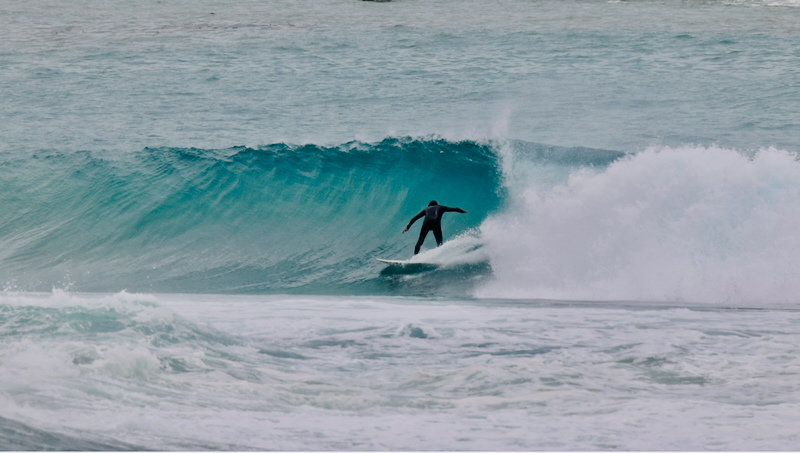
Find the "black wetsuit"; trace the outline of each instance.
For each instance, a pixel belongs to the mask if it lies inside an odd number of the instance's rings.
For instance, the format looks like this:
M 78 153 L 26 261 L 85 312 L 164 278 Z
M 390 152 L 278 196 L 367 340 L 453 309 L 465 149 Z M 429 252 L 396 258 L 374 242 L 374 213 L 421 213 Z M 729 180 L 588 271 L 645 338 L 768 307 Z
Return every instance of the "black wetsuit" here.
M 421 247 L 429 231 L 433 231 L 434 236 L 439 247 L 443 242 L 442 238 L 441 221 L 443 213 L 448 212 L 454 212 L 465 213 L 467 212 L 459 208 L 453 208 L 440 205 L 429 205 L 413 218 L 412 218 L 407 227 L 408 230 L 418 219 L 424 216 L 425 218 L 423 222 L 418 240 L 416 244 L 414 254 L 418 254 Z

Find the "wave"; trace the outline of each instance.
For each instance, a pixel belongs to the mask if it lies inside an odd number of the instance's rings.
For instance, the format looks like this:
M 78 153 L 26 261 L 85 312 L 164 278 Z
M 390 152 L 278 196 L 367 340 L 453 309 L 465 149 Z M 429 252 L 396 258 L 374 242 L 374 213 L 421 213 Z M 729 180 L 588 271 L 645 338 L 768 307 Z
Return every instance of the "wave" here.
M 221 150 L 149 148 L 133 154 L 41 152 L 30 156 L 5 156 L 0 179 L 0 282 L 6 290 L 48 291 L 55 287 L 92 292 L 120 292 L 355 294 L 587 300 L 621 300 L 756 304 L 793 304 L 800 287 L 794 277 L 800 248 L 795 232 L 800 216 L 800 166 L 795 155 L 771 148 L 748 154 L 718 147 L 653 148 L 633 154 L 586 148 L 562 148 L 521 141 L 462 141 L 403 137 L 371 143 L 351 142 L 335 146 L 275 144 L 255 148 L 237 147 Z M 402 228 L 430 199 L 469 210 L 469 215 L 449 214 L 444 223 L 446 245 L 436 249 L 430 237 L 420 258 L 436 265 L 411 272 L 386 268 L 374 258 L 409 259 L 418 229 L 401 235 Z
M 374 257 L 410 258 L 416 233 L 400 234 L 403 227 L 430 199 L 469 210 L 469 215 L 450 214 L 444 225 L 446 239 L 463 236 L 452 248 L 457 249 L 486 218 L 501 211 L 508 199 L 508 178 L 503 167 L 510 160 L 507 150 L 538 164 L 543 179 L 563 178 L 572 171 L 564 168 L 609 163 L 621 153 L 550 147 L 522 142 L 504 143 L 405 137 L 385 139 L 376 143 L 351 142 L 336 146 L 274 144 L 257 148 L 236 147 L 222 150 L 150 148 L 131 154 L 44 151 L 28 156 L 7 156 L 1 162 L 0 195 L 4 213 L 0 219 L 0 278 L 6 289 L 46 292 L 56 286 L 81 291 L 213 292 L 236 293 L 381 293 L 430 295 L 448 272 L 474 283 L 491 272 L 485 264 L 476 266 L 475 259 L 454 258 L 444 265 L 449 270 L 405 277 L 407 281 L 380 274 L 381 267 Z M 455 293 L 468 294 L 470 285 L 456 284 Z

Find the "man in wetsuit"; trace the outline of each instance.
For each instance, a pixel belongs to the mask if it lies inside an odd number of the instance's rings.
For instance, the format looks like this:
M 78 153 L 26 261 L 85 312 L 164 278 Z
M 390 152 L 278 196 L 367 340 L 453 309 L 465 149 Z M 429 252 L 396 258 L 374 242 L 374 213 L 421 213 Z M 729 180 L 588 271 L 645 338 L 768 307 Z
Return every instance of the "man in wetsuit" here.
M 404 234 L 420 217 L 425 217 L 421 228 L 420 235 L 415 247 L 414 255 L 418 254 L 421 247 L 429 231 L 433 231 L 434 236 L 437 242 L 437 246 L 441 246 L 443 241 L 442 238 L 441 221 L 443 213 L 450 212 L 468 213 L 460 208 L 452 208 L 440 205 L 435 201 L 431 201 L 427 207 L 414 217 L 403 231 Z

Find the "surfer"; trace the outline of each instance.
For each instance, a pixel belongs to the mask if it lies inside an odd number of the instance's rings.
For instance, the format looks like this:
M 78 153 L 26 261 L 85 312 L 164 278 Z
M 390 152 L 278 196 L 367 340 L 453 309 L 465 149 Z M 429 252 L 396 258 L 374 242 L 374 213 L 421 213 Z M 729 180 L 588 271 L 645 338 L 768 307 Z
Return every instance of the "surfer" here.
M 437 242 L 437 246 L 441 246 L 443 241 L 442 237 L 441 222 L 443 213 L 448 212 L 457 212 L 466 214 L 468 212 L 458 208 L 453 208 L 440 205 L 435 201 L 431 201 L 427 207 L 414 217 L 403 231 L 404 234 L 418 219 L 424 216 L 423 222 L 418 240 L 415 247 L 414 255 L 417 255 L 429 231 L 433 231 L 434 236 Z

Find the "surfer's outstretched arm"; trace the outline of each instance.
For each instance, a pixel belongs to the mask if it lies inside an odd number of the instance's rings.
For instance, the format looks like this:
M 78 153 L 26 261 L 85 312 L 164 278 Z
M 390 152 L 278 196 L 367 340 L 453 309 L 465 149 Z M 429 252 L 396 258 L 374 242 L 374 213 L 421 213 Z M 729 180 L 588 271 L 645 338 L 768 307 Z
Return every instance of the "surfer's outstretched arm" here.
M 443 212 L 455 212 L 462 213 L 466 214 L 468 212 L 458 207 L 454 208 L 443 206 L 442 207 L 444 208 Z
M 403 231 L 404 234 L 418 219 L 419 219 L 424 216 L 425 216 L 425 210 L 423 209 L 422 211 L 413 218 L 411 220 Z

